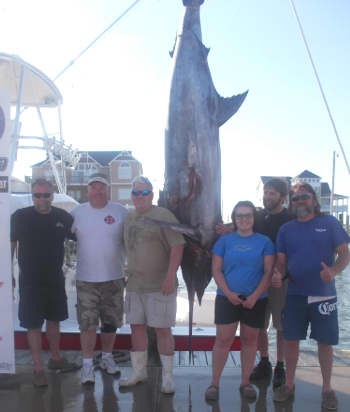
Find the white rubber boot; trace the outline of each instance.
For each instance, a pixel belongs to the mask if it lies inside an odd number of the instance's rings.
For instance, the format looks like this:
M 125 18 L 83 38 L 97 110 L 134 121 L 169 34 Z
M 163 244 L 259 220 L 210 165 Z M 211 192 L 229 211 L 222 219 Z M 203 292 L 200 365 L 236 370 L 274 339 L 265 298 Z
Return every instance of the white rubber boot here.
M 173 355 L 169 356 L 165 355 L 160 355 L 161 360 L 162 364 L 162 381 L 161 392 L 167 394 L 173 394 L 175 391 L 175 385 L 173 379 Z
M 120 387 L 126 387 L 133 386 L 140 382 L 143 382 L 147 380 L 147 351 L 130 351 L 130 357 L 133 370 L 131 376 L 128 378 L 120 379 L 119 384 Z

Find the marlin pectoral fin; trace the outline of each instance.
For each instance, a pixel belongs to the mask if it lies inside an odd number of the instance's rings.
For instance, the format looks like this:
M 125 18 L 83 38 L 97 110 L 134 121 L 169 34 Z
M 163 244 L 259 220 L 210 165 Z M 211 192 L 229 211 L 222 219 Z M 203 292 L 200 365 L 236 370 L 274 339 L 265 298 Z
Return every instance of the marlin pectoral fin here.
M 219 97 L 219 106 L 217 114 L 217 126 L 219 127 L 223 125 L 231 116 L 235 114 L 240 107 L 248 93 L 248 89 L 247 91 L 241 94 L 233 96 L 229 98 L 227 98 Z
M 148 217 L 144 217 L 144 221 L 158 226 L 161 227 L 170 229 L 176 232 L 178 232 L 189 237 L 190 238 L 197 239 L 198 235 L 198 233 L 195 228 L 192 227 L 187 225 L 162 221 L 154 219 Z

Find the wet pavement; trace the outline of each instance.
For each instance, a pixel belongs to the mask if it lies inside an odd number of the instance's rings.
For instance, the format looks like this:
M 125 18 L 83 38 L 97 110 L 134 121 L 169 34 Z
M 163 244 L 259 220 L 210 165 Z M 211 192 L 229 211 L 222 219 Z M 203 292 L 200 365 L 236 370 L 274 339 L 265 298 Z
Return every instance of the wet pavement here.
M 188 366 L 188 354 L 176 353 L 174 375 L 176 387 L 175 395 L 165 395 L 160 392 L 161 376 L 161 368 L 154 366 L 148 368 L 149 378 L 147 383 L 137 385 L 133 390 L 119 391 L 118 376 L 111 376 L 97 369 L 95 386 L 83 387 L 80 383 L 80 371 L 65 373 L 47 372 L 49 383 L 48 388 L 35 388 L 32 384 L 32 370 L 29 351 L 16 351 L 16 375 L 0 375 L 0 412 L 113 412 L 117 411 L 126 412 L 201 412 L 205 411 L 216 412 L 236 411 L 241 412 L 256 411 L 293 412 L 307 412 L 321 411 L 321 380 L 320 371 L 314 354 L 303 353 L 297 369 L 296 380 L 296 392 L 294 401 L 283 404 L 275 404 L 272 399 L 272 385 L 266 382 L 257 386 L 259 395 L 257 401 L 250 404 L 242 400 L 238 391 L 240 379 L 239 354 L 233 353 L 224 371 L 220 387 L 220 401 L 213 404 L 205 403 L 204 392 L 210 382 L 211 370 L 211 352 L 196 353 L 194 366 Z M 336 353 L 333 377 L 333 385 L 337 392 L 339 403 L 338 412 L 348 412 L 350 408 L 350 352 L 344 351 Z M 131 370 L 127 356 L 121 356 L 119 364 L 123 375 L 127 375 Z M 68 359 L 80 362 L 80 353 L 76 351 L 68 351 L 64 353 Z M 44 352 L 44 358 L 49 356 Z

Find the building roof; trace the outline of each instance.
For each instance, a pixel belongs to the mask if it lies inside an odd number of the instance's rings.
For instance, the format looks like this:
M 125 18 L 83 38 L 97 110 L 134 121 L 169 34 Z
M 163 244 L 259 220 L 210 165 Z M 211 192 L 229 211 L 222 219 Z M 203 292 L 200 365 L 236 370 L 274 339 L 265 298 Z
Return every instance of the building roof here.
M 291 185 L 291 180 L 292 178 L 288 176 L 261 176 L 262 183 L 265 185 L 266 182 L 274 178 L 278 178 L 287 181 L 288 184 Z
M 114 160 L 137 160 L 132 156 L 132 152 L 128 150 L 123 150 L 121 151 L 82 151 L 78 152 L 82 157 L 85 153 L 86 154 L 91 158 L 97 162 L 102 166 L 107 166 Z
M 136 160 L 133 156 L 131 151 L 124 150 L 122 151 L 77 151 L 80 156 L 81 161 L 86 162 L 88 157 L 89 157 L 98 163 L 102 166 L 108 166 L 110 162 L 117 158 L 120 160 Z M 38 163 L 31 167 L 39 167 L 45 164 L 49 160 L 46 158 L 45 160 Z M 55 160 L 59 160 L 58 156 L 54 156 Z
M 116 156 L 115 160 L 137 160 L 132 156 L 131 151 L 122 151 Z
M 307 170 L 304 170 L 303 172 L 296 176 L 296 178 L 316 178 L 321 179 L 321 177 Z

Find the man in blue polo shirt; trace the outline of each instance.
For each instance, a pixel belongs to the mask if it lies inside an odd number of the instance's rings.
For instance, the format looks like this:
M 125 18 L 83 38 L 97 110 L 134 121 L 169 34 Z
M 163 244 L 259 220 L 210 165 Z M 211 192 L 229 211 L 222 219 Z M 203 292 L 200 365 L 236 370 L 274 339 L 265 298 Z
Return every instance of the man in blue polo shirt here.
M 306 338 L 307 328 L 311 325 L 310 337 L 317 341 L 319 359 L 323 382 L 322 389 L 322 409 L 337 410 L 337 398 L 331 386 L 333 351 L 332 345 L 336 345 L 338 341 L 337 299 L 334 278 L 349 264 L 350 256 L 348 245 L 350 238 L 336 219 L 329 215 L 321 215 L 320 208 L 315 192 L 311 186 L 305 183 L 299 183 L 293 188 L 291 196 L 292 211 L 296 218 L 282 226 L 277 236 L 277 262 L 272 281 L 273 286 L 281 287 L 283 278 L 288 270 L 288 284 L 286 304 L 283 314 L 283 327 L 285 343 L 286 371 L 286 383 L 274 391 L 274 401 L 283 402 L 293 397 L 295 388 L 294 381 L 299 352 L 299 341 Z

